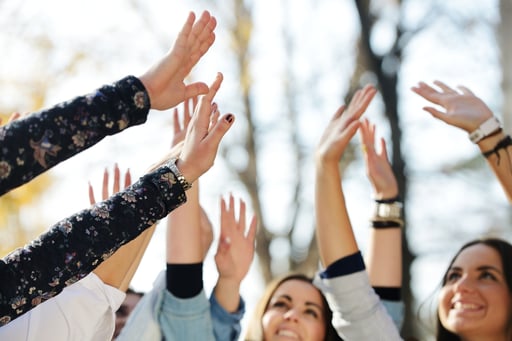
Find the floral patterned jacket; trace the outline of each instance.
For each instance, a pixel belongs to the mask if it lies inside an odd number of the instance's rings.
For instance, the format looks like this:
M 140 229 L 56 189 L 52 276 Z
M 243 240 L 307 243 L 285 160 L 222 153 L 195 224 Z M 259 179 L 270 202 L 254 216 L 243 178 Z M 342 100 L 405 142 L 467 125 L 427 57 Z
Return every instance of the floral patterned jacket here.
M 168 167 L 164 166 L 144 176 L 131 186 L 102 202 L 58 222 L 47 231 L 24 247 L 16 250 L 0 260 L 0 326 L 4 325 L 44 301 L 56 295 L 65 287 L 84 277 L 120 247 L 137 236 L 186 200 L 184 190 Z M 38 112 L 0 127 L 0 195 L 27 182 L 62 161 L 97 143 L 106 136 L 115 134 L 130 126 L 145 122 L 150 107 L 149 98 L 143 84 L 135 77 L 129 76 L 111 85 L 107 85 L 88 95 L 79 97 L 44 111 Z

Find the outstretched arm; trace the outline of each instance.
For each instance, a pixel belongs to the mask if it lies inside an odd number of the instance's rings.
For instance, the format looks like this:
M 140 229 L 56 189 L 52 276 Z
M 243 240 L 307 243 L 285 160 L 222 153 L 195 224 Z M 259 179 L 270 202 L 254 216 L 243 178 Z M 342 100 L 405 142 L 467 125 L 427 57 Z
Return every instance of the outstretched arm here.
M 199 202 L 199 181 L 196 181 L 187 193 L 187 202 L 178 209 L 172 212 L 167 218 L 166 257 L 167 263 L 172 264 L 183 264 L 202 263 L 204 259 L 203 248 L 201 242 L 201 208 Z M 183 142 L 188 126 L 191 120 L 191 113 L 197 105 L 197 98 L 185 101 L 183 108 L 183 120 L 180 124 L 179 113 L 176 108 L 173 116 L 173 126 L 174 132 L 172 145 L 175 146 Z M 180 278 L 168 278 L 175 282 L 179 282 Z
M 45 233 L 28 245 L 12 252 L 0 261 L 0 325 L 6 324 L 42 301 L 59 293 L 65 286 L 87 275 L 121 246 L 133 239 L 186 200 L 184 189 L 175 170 L 171 169 L 168 159 L 174 156 L 171 151 L 153 169 L 131 186 L 106 200 L 80 212 L 56 224 Z M 219 75 L 207 95 L 203 97 L 198 109 L 191 119 L 180 156 L 180 166 L 188 181 L 193 182 L 213 165 L 220 142 L 234 120 L 234 116 L 229 113 L 210 126 L 212 100 L 222 80 L 223 76 Z
M 512 202 L 512 141 L 509 135 L 506 135 L 501 128 L 498 121 L 485 103 L 467 88 L 463 86 L 458 87 L 459 91 L 453 89 L 438 80 L 433 83 L 439 88 L 437 89 L 421 82 L 411 90 L 432 103 L 440 106 L 445 110 L 442 111 L 430 106 L 422 108 L 434 117 L 448 124 L 468 132 L 486 158 L 489 165 L 502 186 L 509 201 Z M 484 132 L 480 135 L 478 132 Z
M 114 254 L 98 266 L 93 272 L 105 283 L 122 291 L 126 292 L 155 230 L 156 224 L 144 231 L 138 237 L 118 249 Z M 120 191 L 120 171 L 116 163 L 114 170 L 114 177 L 112 195 Z M 103 176 L 102 199 L 105 200 L 110 196 L 108 188 L 109 184 L 109 174 L 106 169 Z M 89 199 L 92 206 L 96 203 L 94 195 L 93 187 L 89 183 Z M 125 175 L 124 188 L 131 186 L 131 175 L 128 169 Z
M 369 85 L 356 92 L 348 107 L 340 107 L 325 130 L 317 147 L 316 156 L 316 178 L 315 198 L 316 220 L 316 234 L 322 263 L 326 267 L 339 259 L 357 252 L 358 248 L 354 235 L 346 206 L 339 167 L 339 162 L 346 148 L 360 125 L 359 119 L 366 109 L 376 92 L 374 87 Z
M 254 246 L 257 225 L 256 216 L 252 217 L 248 229 L 246 229 L 246 205 L 243 200 L 239 200 L 239 212 L 238 219 L 236 218 L 235 201 L 231 194 L 228 203 L 221 198 L 221 228 L 218 247 L 215 259 L 219 277 L 213 293 L 210 299 L 215 336 L 216 340 L 238 340 L 241 333 L 241 326 L 240 322 L 245 313 L 245 304 L 239 293 L 241 282 L 248 272 L 254 256 Z
M 402 267 L 401 228 L 403 224 L 400 213 L 401 205 L 398 198 L 399 192 L 397 182 L 388 159 L 385 140 L 381 138 L 377 147 L 375 137 L 375 125 L 370 123 L 367 119 L 363 119 L 360 129 L 360 133 L 364 155 L 367 175 L 372 185 L 376 202 L 376 210 L 373 217 L 366 263 L 372 287 L 381 287 L 400 288 L 402 284 Z M 397 212 L 399 216 L 393 215 Z
M 139 78 L 128 76 L 111 85 L 106 85 L 91 93 L 17 120 L 0 127 L 0 140 L 2 144 L 0 151 L 0 196 L 5 193 L 27 182 L 61 162 L 96 144 L 106 136 L 115 134 L 131 126 L 144 123 L 150 108 L 164 110 L 175 106 L 187 98 L 208 93 L 208 86 L 201 82 L 185 85 L 184 81 L 190 71 L 213 43 L 215 39 L 214 31 L 216 24 L 215 19 L 206 10 L 196 22 L 194 13 L 190 13 L 186 22 L 180 32 L 172 49 Z
M 365 340 L 400 340 L 399 334 L 390 317 L 371 288 L 364 264 L 356 242 L 347 210 L 342 185 L 339 162 L 349 142 L 361 125 L 360 118 L 377 91 L 371 86 L 367 86 L 356 92 L 347 109 L 341 107 L 329 123 L 322 136 L 316 150 L 316 186 L 315 190 L 316 232 L 321 260 L 326 269 L 315 278 L 315 283 L 323 292 L 333 313 L 333 325 L 342 339 Z

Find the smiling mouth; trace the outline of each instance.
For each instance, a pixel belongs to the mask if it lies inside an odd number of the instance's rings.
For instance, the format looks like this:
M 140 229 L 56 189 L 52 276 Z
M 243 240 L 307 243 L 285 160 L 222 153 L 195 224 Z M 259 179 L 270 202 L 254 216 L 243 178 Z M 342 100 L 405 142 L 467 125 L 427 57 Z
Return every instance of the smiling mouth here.
M 299 338 L 298 334 L 294 332 L 289 330 L 281 329 L 282 330 L 278 330 L 277 335 L 280 336 L 296 339 L 298 340 Z
M 465 311 L 476 311 L 482 308 L 481 307 L 481 306 L 477 304 L 471 303 L 456 302 L 452 304 L 451 308 L 452 310 Z

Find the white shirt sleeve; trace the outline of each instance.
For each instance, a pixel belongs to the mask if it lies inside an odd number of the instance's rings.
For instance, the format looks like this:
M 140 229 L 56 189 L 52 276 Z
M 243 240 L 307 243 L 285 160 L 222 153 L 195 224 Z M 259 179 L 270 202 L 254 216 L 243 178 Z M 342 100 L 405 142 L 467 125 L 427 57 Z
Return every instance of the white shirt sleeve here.
M 24 314 L 0 329 L 0 340 L 25 341 L 48 340 L 60 341 L 83 340 L 110 340 L 113 334 L 115 325 L 115 312 L 121 305 L 125 297 L 125 293 L 102 282 L 93 272 L 81 280 L 65 288 L 61 293 Z

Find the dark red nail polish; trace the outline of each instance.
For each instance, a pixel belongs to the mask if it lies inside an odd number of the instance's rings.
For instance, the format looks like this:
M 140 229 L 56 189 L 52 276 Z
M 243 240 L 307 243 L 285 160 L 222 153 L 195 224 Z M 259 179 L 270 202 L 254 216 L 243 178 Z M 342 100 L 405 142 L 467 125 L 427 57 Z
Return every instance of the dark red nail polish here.
M 228 114 L 225 119 L 226 119 L 227 122 L 232 123 L 234 118 L 232 114 Z

